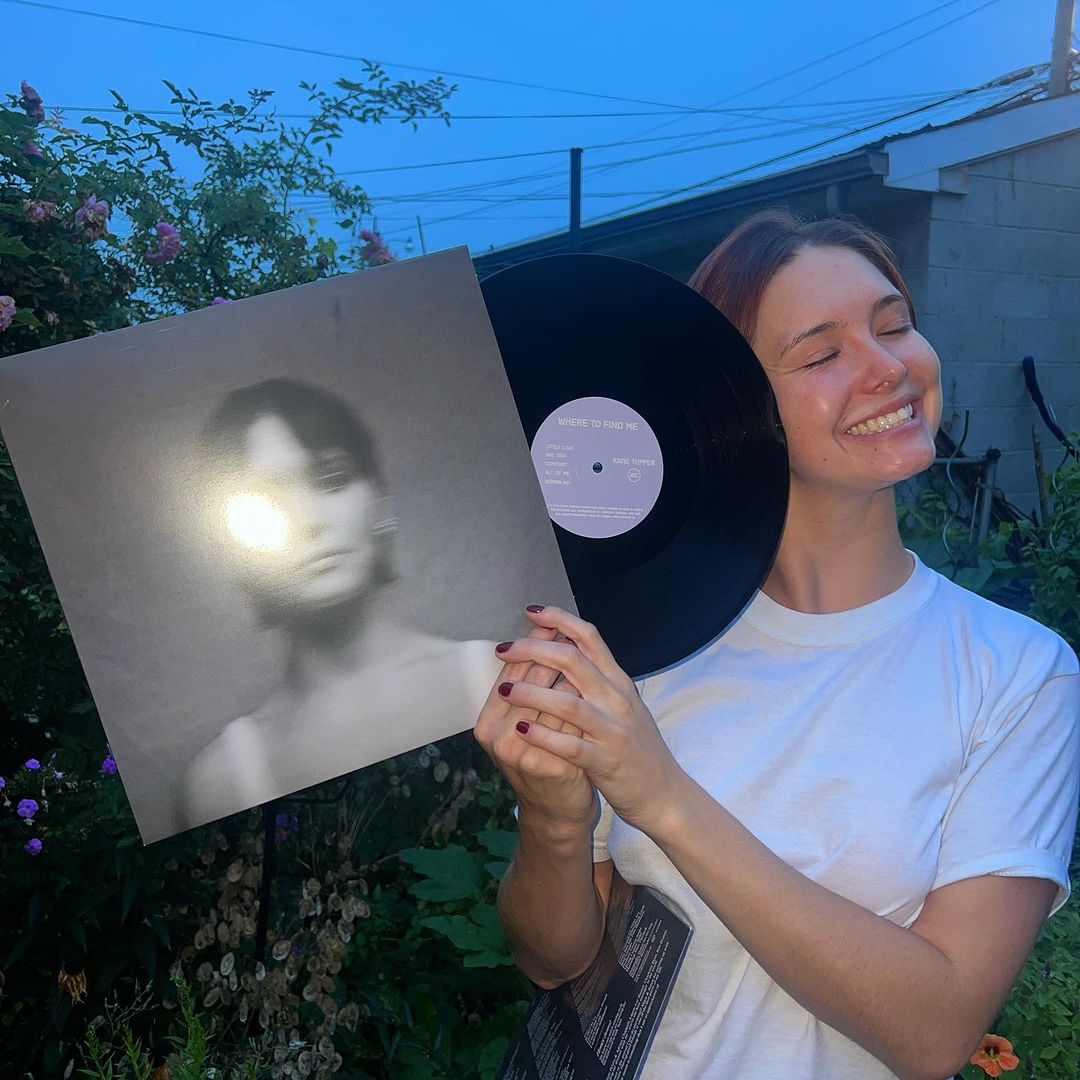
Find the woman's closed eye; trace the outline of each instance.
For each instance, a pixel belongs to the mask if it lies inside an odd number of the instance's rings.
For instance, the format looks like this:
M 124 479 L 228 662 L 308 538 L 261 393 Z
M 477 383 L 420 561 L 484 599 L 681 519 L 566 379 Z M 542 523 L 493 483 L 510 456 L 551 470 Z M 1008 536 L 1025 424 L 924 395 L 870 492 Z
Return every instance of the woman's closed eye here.
M 836 351 L 833 351 L 802 366 L 804 370 L 815 368 L 822 365 L 835 358 L 840 354 Z

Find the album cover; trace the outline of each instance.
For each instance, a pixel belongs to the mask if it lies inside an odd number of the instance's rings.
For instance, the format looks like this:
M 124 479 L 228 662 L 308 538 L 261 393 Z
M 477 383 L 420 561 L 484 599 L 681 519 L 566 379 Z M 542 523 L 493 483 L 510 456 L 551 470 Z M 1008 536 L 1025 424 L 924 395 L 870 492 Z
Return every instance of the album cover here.
M 573 608 L 573 599 L 468 252 L 458 248 L 0 360 L 0 424 L 143 839 L 148 842 L 341 775 L 471 727 L 499 669 L 491 643 L 523 632 L 522 607 L 537 601 Z
M 597 957 L 585 972 L 557 989 L 538 992 L 501 1065 L 497 1080 L 637 1080 L 676 979 L 692 933 L 691 928 L 645 886 L 629 884 L 615 872 L 609 894 L 604 939 Z

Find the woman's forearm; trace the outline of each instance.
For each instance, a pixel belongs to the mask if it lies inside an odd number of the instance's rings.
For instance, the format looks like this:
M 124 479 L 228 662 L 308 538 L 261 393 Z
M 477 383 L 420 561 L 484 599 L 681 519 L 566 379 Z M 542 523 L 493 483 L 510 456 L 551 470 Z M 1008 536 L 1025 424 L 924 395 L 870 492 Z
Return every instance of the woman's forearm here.
M 571 829 L 534 819 L 523 806 L 519 814 L 519 846 L 500 885 L 498 900 L 499 911 L 516 965 L 533 981 L 546 989 L 557 986 L 581 973 L 596 956 L 604 931 L 604 903 L 594 884 L 590 829 Z
M 695 891 L 770 976 L 809 1012 L 858 1043 L 903 1077 L 934 1075 L 936 1066 L 951 1075 L 959 1050 L 951 1034 L 965 1025 L 951 961 L 929 941 L 873 913 L 803 876 L 771 851 L 689 777 L 674 807 L 645 829 Z

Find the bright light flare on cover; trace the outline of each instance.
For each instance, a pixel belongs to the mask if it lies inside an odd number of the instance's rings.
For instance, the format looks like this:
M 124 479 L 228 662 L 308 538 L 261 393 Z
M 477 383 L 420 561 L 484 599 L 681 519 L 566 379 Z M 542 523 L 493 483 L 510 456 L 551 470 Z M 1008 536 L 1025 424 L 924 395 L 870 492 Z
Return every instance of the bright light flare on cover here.
M 241 493 L 228 498 L 225 511 L 228 527 L 233 536 L 244 545 L 261 551 L 279 551 L 285 547 L 288 537 L 288 521 L 284 512 L 266 497 L 253 493 Z

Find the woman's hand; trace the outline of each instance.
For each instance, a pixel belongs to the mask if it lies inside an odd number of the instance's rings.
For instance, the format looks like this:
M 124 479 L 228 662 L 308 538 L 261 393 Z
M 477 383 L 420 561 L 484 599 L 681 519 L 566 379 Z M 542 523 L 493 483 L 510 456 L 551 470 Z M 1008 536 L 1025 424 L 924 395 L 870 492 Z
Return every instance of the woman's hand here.
M 512 644 L 500 654 L 509 662 L 532 662 L 561 673 L 564 681 L 549 687 L 528 679 L 515 679 L 511 663 L 498 692 L 512 705 L 551 715 L 569 726 L 559 730 L 543 723 L 510 732 L 524 745 L 584 771 L 622 819 L 648 833 L 674 799 L 685 775 L 672 755 L 630 677 L 620 669 L 595 627 L 559 608 L 527 609 L 527 614 L 537 627 L 561 633 L 568 641 L 556 641 L 553 636 L 533 634 Z
M 591 828 L 596 816 L 596 798 L 593 784 L 580 768 L 522 739 L 519 731 L 542 728 L 577 738 L 582 732 L 571 723 L 531 707 L 516 705 L 499 693 L 499 687 L 511 681 L 549 691 L 561 676 L 557 669 L 523 659 L 505 662 L 500 676 L 494 684 L 474 729 L 475 737 L 510 783 L 518 797 L 521 813 L 540 818 L 547 827 L 573 831 Z M 533 628 L 527 640 L 554 644 L 557 630 L 539 626 Z M 566 685 L 559 695 L 573 696 L 574 690 Z M 496 650 L 501 657 L 507 651 L 503 642 Z

